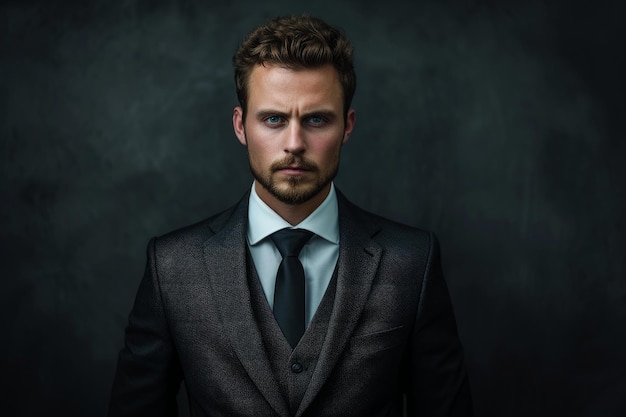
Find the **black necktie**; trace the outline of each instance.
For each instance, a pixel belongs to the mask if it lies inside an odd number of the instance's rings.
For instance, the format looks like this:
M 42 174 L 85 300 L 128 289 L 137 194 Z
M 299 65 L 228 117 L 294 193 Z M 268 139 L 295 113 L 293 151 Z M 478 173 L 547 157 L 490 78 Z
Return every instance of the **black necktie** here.
M 273 309 L 274 315 L 283 333 L 290 344 L 294 349 L 304 332 L 305 328 L 305 286 L 304 271 L 298 256 L 306 242 L 313 236 L 312 232 L 301 229 L 283 229 L 270 236 L 283 258 L 279 266 L 276 278 Z

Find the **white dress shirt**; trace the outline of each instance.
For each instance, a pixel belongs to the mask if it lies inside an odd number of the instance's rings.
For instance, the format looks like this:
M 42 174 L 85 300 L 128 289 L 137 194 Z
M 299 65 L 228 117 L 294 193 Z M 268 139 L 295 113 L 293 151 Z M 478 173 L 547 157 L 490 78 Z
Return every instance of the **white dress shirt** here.
M 286 228 L 295 228 L 304 229 L 316 233 L 303 248 L 299 255 L 305 274 L 305 321 L 308 326 L 320 303 L 331 279 L 339 256 L 339 232 L 337 199 L 333 183 L 327 197 L 315 211 L 297 225 L 292 226 L 262 201 L 255 190 L 255 184 L 253 183 L 249 199 L 247 241 L 263 290 L 270 306 L 273 310 L 274 292 L 276 276 L 282 257 L 269 236 L 279 230 Z

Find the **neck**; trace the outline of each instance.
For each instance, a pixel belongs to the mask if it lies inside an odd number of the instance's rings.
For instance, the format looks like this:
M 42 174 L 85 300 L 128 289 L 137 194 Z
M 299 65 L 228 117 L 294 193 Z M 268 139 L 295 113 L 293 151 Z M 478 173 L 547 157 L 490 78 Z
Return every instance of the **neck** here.
M 260 199 L 281 217 L 291 225 L 294 226 L 300 223 L 321 205 L 328 195 L 330 191 L 331 185 L 329 184 L 316 195 L 310 199 L 300 204 L 290 204 L 282 202 L 272 195 L 256 181 L 255 184 L 255 190 Z

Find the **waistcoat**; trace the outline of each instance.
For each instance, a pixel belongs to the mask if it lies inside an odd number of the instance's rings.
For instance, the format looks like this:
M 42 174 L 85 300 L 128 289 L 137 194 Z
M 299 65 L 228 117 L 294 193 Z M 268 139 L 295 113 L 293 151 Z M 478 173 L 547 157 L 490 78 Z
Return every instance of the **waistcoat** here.
M 248 280 L 251 296 L 252 307 L 257 325 L 260 331 L 266 354 L 270 362 L 274 376 L 290 408 L 292 414 L 295 414 L 303 398 L 312 376 L 324 341 L 326 336 L 329 322 L 333 307 L 337 277 L 337 268 L 336 266 L 326 291 L 309 325 L 297 346 L 292 350 L 275 319 L 259 280 L 253 260 L 248 249 L 247 254 Z

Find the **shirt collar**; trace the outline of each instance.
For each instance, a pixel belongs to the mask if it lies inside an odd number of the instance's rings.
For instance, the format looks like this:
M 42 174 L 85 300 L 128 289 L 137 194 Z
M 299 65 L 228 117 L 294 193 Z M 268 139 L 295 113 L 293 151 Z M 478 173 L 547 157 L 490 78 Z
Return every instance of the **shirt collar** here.
M 253 183 L 250 194 L 248 212 L 248 225 L 247 236 L 250 245 L 254 245 L 279 230 L 286 228 L 298 228 L 308 230 L 330 242 L 335 244 L 339 244 L 338 206 L 336 194 L 333 182 L 328 195 L 322 203 L 306 218 L 301 222 L 293 227 L 262 201 L 255 190 L 255 184 Z

